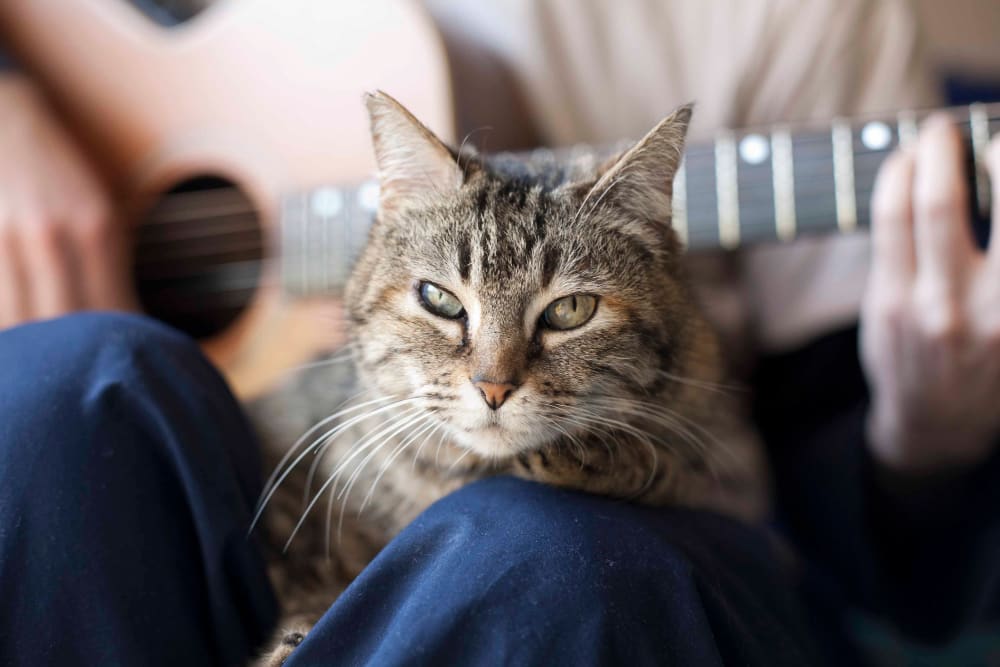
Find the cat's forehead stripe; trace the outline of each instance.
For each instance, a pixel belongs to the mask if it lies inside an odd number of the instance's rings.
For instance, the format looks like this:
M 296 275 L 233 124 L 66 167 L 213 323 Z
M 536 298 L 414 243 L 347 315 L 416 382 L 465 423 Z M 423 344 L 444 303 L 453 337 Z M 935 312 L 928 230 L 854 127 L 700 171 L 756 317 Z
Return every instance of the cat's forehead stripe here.
M 546 288 L 551 282 L 560 263 L 561 257 L 561 253 L 559 247 L 554 244 L 547 244 L 543 249 L 541 285 Z
M 494 177 L 483 178 L 474 196 L 474 233 L 472 254 L 478 273 L 475 277 L 479 283 L 507 284 L 513 281 L 527 287 L 526 280 L 531 273 L 542 278 L 542 286 L 548 283 L 558 266 L 558 254 L 547 242 L 551 203 L 543 188 L 521 181 Z
M 458 262 L 459 274 L 463 282 L 468 282 L 470 277 L 472 258 L 471 238 L 467 230 L 462 230 L 459 235 L 458 244 Z

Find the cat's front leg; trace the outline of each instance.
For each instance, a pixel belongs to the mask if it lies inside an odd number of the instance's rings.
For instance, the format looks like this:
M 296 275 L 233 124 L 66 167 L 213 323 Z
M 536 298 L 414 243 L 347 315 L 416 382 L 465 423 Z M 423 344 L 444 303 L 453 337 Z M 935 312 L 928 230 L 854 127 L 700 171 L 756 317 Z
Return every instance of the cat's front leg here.
M 254 667 L 279 667 L 284 664 L 293 651 L 300 645 L 315 623 L 315 619 L 301 615 L 283 619 L 276 630 L 269 646 L 256 661 L 252 663 Z

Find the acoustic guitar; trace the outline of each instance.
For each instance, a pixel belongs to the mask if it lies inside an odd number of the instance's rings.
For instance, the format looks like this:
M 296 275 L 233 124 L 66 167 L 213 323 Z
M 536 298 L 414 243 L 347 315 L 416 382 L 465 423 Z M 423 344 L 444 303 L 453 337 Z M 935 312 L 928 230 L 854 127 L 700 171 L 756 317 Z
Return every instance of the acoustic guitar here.
M 181 27 L 161 30 L 123 2 L 104 0 L 3 0 L 0 4 L 0 29 L 19 57 L 34 71 L 99 161 L 124 213 L 137 222 L 135 269 L 138 290 L 146 311 L 196 336 L 242 398 L 253 398 L 291 369 L 338 344 L 339 295 L 354 256 L 362 246 L 379 201 L 361 92 L 381 88 L 398 98 L 447 142 L 457 138 L 448 44 L 418 4 L 401 0 L 365 2 L 241 0 L 218 3 Z M 867 224 L 869 200 L 878 164 L 893 148 L 914 138 L 921 113 L 905 111 L 888 118 L 835 119 L 828 127 L 780 127 L 722 132 L 711 143 L 690 145 L 674 185 L 674 227 L 689 247 L 734 249 L 745 243 L 793 239 L 809 233 L 851 233 Z M 987 144 L 1000 123 L 1000 106 L 976 105 L 950 111 L 968 139 L 973 208 L 986 220 L 990 190 L 981 163 Z M 559 160 L 581 152 L 598 160 L 617 146 L 535 150 L 534 160 Z

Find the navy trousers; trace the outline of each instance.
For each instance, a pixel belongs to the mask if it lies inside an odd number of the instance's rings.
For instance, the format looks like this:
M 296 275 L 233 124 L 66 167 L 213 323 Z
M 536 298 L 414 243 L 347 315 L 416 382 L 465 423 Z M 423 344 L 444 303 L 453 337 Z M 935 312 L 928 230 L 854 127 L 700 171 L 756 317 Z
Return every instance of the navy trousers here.
M 190 339 L 145 318 L 124 315 L 83 314 L 0 332 L 0 665 L 240 665 L 268 638 L 278 611 L 256 543 L 246 533 L 261 474 L 255 440 L 227 387 Z M 684 510 L 658 511 L 499 477 L 474 484 L 436 503 L 390 544 L 328 612 L 289 661 L 289 665 L 607 665 L 810 665 L 821 661 L 791 574 L 765 534 L 719 516 Z

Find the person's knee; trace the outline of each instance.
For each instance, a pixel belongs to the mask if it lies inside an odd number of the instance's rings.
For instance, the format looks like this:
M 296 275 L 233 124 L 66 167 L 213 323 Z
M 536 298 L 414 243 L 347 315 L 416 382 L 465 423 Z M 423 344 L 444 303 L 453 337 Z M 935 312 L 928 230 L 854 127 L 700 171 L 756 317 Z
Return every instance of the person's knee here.
M 474 606 L 474 613 L 463 613 L 450 632 L 475 636 L 479 628 L 505 629 L 522 636 L 525 626 L 544 629 L 523 639 L 522 650 L 546 652 L 552 637 L 573 637 L 572 647 L 561 644 L 559 650 L 579 658 L 579 664 L 655 664 L 665 641 L 681 641 L 677 633 L 692 625 L 684 619 L 699 609 L 701 602 L 696 565 L 688 544 L 702 540 L 692 528 L 701 516 L 696 512 L 655 510 L 628 503 L 507 478 L 494 478 L 470 485 L 433 506 L 425 516 L 430 523 L 416 528 L 437 537 L 427 551 L 443 550 L 450 597 Z M 448 527 L 446 531 L 425 530 L 436 525 Z
M 244 513 L 258 490 L 260 472 L 254 435 L 227 385 L 189 337 L 139 315 L 81 314 L 17 328 L 0 333 L 0 368 L 11 371 L 0 375 L 0 506 L 11 508 L 44 503 L 53 516 L 73 516 L 85 504 L 90 515 L 122 514 L 129 503 L 146 509 L 169 500 L 175 504 L 182 493 L 210 488 L 235 515 Z
M 85 313 L 27 325 L 0 333 L 0 419 L 4 436 L 0 438 L 0 454 L 5 461 L 5 468 L 14 475 L 18 460 L 32 466 L 45 461 L 33 474 L 81 463 L 77 458 L 92 446 L 110 452 L 128 429 L 135 426 L 127 405 L 136 395 L 156 389 L 170 369 L 204 365 L 194 341 L 143 316 L 109 313 Z M 109 455 L 106 466 L 113 467 L 115 462 Z
M 553 604 L 564 604 L 568 596 L 576 596 L 577 602 L 599 605 L 611 602 L 621 594 L 630 595 L 665 576 L 690 577 L 691 565 L 685 550 L 676 546 L 690 539 L 684 518 L 673 522 L 661 512 L 621 501 L 568 491 L 508 478 L 496 478 L 477 483 L 445 500 L 453 505 L 443 510 L 463 512 L 478 524 L 477 532 L 482 535 L 475 548 L 486 561 L 518 572 L 518 576 L 538 577 L 536 592 L 553 584 Z

